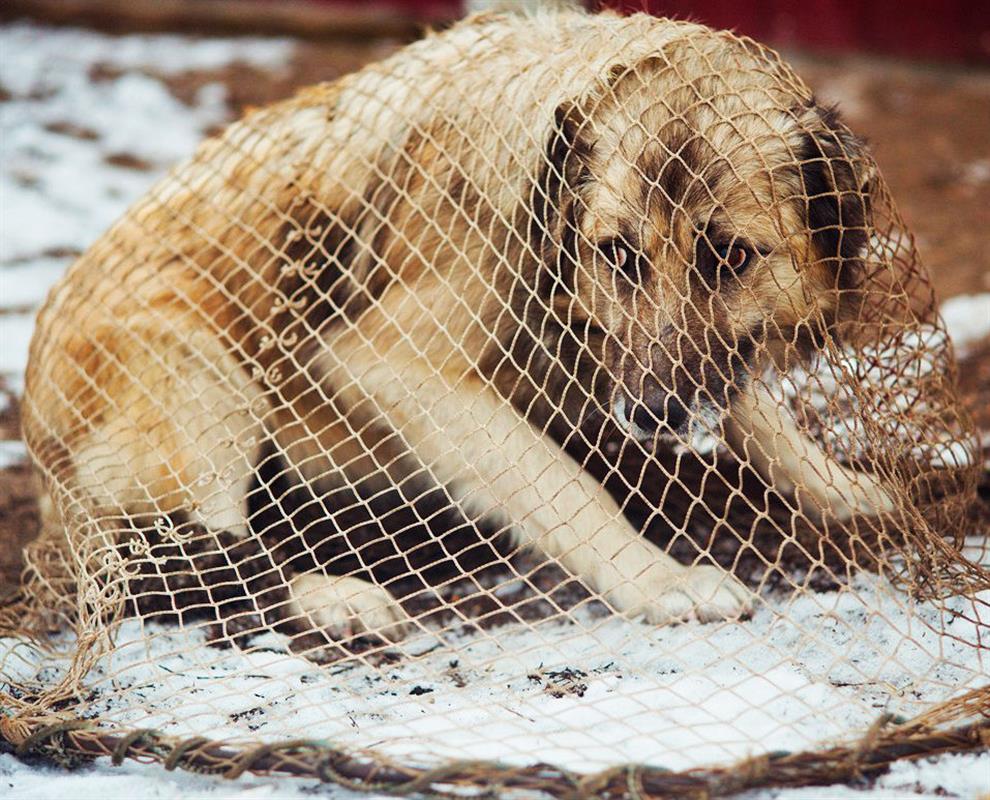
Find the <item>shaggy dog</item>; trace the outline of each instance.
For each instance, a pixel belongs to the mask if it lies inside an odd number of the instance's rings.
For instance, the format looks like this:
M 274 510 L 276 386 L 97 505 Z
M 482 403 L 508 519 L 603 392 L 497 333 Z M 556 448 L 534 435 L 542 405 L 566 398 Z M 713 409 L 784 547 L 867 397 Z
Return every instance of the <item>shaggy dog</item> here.
M 858 142 L 773 55 L 756 45 L 700 26 L 651 18 L 563 13 L 533 18 L 482 15 L 413 45 L 378 65 L 245 116 L 156 187 L 78 261 L 49 297 L 32 346 L 26 405 L 26 436 L 53 492 L 47 524 L 67 524 L 83 508 L 139 527 L 162 515 L 248 536 L 246 500 L 263 445 L 273 446 L 294 475 L 320 493 L 345 484 L 368 496 L 390 487 L 410 498 L 439 487 L 453 508 L 509 526 L 517 540 L 560 562 L 619 612 L 653 622 L 740 617 L 751 608 L 752 596 L 736 579 L 711 564 L 681 565 L 638 535 L 603 488 L 567 451 L 572 439 L 594 448 L 611 435 L 645 448 L 716 429 L 782 493 L 799 489 L 799 503 L 840 517 L 880 511 L 889 503 L 872 478 L 841 467 L 801 434 L 753 377 L 824 341 L 854 290 L 867 237 L 870 168 Z M 288 578 L 292 612 L 327 630 L 403 635 L 404 612 L 386 590 L 366 580 L 319 571 Z

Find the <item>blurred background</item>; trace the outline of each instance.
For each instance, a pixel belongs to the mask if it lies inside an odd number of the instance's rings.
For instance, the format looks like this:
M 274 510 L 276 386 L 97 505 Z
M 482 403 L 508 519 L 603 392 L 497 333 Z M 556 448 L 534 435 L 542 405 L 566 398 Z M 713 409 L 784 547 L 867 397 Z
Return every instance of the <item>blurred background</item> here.
M 823 52 L 858 52 L 896 55 L 913 59 L 934 59 L 987 64 L 990 59 L 990 6 L 979 0 L 872 0 L 856 4 L 840 0 L 808 0 L 802 3 L 785 0 L 6 0 L 5 16 L 38 15 L 51 20 L 94 23 L 119 29 L 192 28 L 215 32 L 221 28 L 259 33 L 291 33 L 312 37 L 335 33 L 411 32 L 423 24 L 442 25 L 472 12 L 493 9 L 531 9 L 540 6 L 581 6 L 594 10 L 609 8 L 625 13 L 641 11 L 658 15 L 694 19 L 714 27 L 729 28 L 778 46 L 808 48 Z
M 69 264 L 167 168 L 190 153 L 197 142 L 251 107 L 287 96 L 299 86 L 336 78 L 472 11 L 578 5 L 564 0 L 97 0 L 5 0 L 0 5 L 0 542 L 26 541 L 36 530 L 35 488 L 20 439 L 18 403 L 34 315 L 51 284 Z M 858 4 L 837 0 L 605 0 L 588 4 L 625 13 L 640 11 L 692 19 L 744 33 L 781 49 L 824 102 L 837 104 L 850 126 L 869 141 L 942 297 L 966 306 L 955 318 L 971 321 L 973 336 L 958 339 L 963 395 L 985 430 L 990 430 L 990 339 L 983 335 L 990 322 L 990 4 L 984 0 L 878 0 Z M 0 588 L 15 581 L 19 562 L 19 547 L 0 547 Z

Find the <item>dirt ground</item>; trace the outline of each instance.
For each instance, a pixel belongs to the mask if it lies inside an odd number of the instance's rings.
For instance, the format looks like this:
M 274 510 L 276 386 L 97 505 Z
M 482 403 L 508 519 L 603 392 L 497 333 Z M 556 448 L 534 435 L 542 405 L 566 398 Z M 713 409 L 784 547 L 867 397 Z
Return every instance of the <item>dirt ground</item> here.
M 942 296 L 990 291 L 990 71 L 914 65 L 900 62 L 861 58 L 823 59 L 789 53 L 791 59 L 824 101 L 838 103 L 852 127 L 870 141 L 879 163 Z M 188 102 L 201 85 L 218 80 L 225 82 L 237 107 L 256 106 L 287 95 L 299 86 L 333 78 L 389 53 L 399 45 L 391 39 L 354 43 L 301 43 L 291 69 L 270 73 L 245 67 L 183 74 L 168 80 L 175 97 Z M 15 585 L 20 563 L 20 547 L 36 533 L 37 521 L 34 482 L 27 466 L 0 470 L 0 574 L 0 592 Z M 986 430 L 990 430 L 990 344 L 990 340 L 974 349 L 961 370 L 964 400 Z M 0 416 L 0 439 L 18 438 L 17 405 L 15 401 Z M 90 77 L 96 82 L 112 74 L 97 70 Z M 984 500 L 990 504 L 990 488 L 984 485 Z

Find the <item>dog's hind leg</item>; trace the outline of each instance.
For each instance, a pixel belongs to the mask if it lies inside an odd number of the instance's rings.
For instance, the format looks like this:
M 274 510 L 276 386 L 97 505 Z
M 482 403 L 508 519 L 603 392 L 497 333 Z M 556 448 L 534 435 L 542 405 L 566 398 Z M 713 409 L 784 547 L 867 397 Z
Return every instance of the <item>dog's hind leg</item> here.
M 67 482 L 81 491 L 93 507 L 136 519 L 175 514 L 215 531 L 226 531 L 242 537 L 247 533 L 247 496 L 262 439 L 257 402 L 264 402 L 260 392 L 218 336 L 200 329 L 173 329 L 166 318 L 141 313 L 117 324 L 63 334 L 61 393 L 43 376 L 34 376 L 31 396 L 34 406 L 45 405 L 46 431 L 34 424 L 32 434 L 40 449 L 56 442 L 70 456 L 73 472 Z
M 397 642 L 406 634 L 408 627 L 404 610 L 385 588 L 353 576 L 328 576 L 321 573 L 308 573 L 295 576 L 289 583 L 290 601 L 288 617 L 305 628 L 321 629 L 334 638 L 339 640 L 370 633 Z

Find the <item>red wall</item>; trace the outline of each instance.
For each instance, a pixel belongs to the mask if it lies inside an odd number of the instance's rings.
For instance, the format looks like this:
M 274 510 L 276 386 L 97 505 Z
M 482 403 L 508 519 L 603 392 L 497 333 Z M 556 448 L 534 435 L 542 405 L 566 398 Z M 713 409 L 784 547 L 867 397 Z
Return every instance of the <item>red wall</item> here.
M 609 7 L 628 12 L 645 10 L 655 14 L 697 20 L 719 28 L 730 28 L 776 46 L 803 47 L 821 51 L 870 52 L 920 59 L 936 59 L 990 63 L 990 0 L 789 0 L 584 0 L 591 7 Z M 454 19 L 462 15 L 464 0 L 312 0 L 327 6 L 339 6 L 385 14 L 400 13 L 426 21 Z
M 352 10 L 357 9 L 385 14 L 393 13 L 401 13 L 408 17 L 412 17 L 426 21 L 447 20 L 459 18 L 463 15 L 464 4 L 462 0 L 309 0 L 320 5 L 345 7 Z M 275 3 L 279 0 L 270 0 Z
M 849 0 L 805 0 L 801 3 L 777 0 L 605 0 L 601 4 L 627 11 L 647 10 L 656 14 L 694 19 L 721 28 L 731 28 L 773 45 L 803 47 L 824 51 L 857 51 L 882 53 L 912 58 L 990 62 L 990 0 L 868 0 L 864 2 Z

